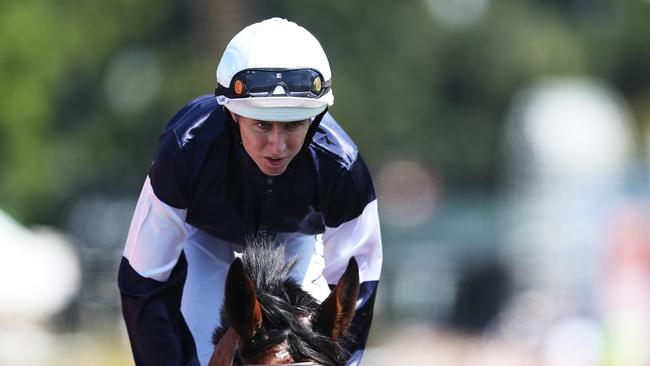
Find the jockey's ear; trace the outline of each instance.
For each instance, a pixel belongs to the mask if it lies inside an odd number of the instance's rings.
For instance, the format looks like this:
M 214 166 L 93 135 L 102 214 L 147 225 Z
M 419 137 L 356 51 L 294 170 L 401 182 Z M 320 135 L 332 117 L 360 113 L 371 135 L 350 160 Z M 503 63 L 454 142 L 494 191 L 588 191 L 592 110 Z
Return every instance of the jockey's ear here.
M 256 332 L 260 327 L 262 323 L 262 313 L 260 305 L 257 299 L 254 284 L 244 269 L 242 262 L 240 258 L 235 258 L 229 269 L 226 281 L 224 302 L 227 316 L 231 323 L 232 327 L 242 339 L 247 340 L 253 338 Z
M 336 342 L 346 335 L 351 322 L 354 316 L 356 303 L 359 292 L 359 276 L 358 265 L 355 259 L 351 258 L 348 263 L 347 268 L 334 289 L 320 306 L 316 315 L 315 330 L 330 337 Z

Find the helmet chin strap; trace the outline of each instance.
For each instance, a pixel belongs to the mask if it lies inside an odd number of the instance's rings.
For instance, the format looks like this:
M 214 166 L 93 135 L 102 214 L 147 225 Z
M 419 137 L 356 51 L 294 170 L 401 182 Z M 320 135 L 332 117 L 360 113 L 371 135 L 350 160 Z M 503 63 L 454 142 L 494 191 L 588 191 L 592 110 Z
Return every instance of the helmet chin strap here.
M 223 110 L 225 114 L 226 122 L 227 129 L 230 129 L 237 143 L 241 144 L 242 143 L 241 136 L 238 123 L 235 120 L 231 113 L 233 113 L 231 111 L 224 106 L 222 106 Z
M 322 119 L 328 111 L 328 107 L 326 107 L 324 111 L 314 117 L 314 119 L 311 123 L 304 141 L 302 148 L 302 150 L 306 149 L 312 141 L 313 137 L 314 136 L 319 125 Z

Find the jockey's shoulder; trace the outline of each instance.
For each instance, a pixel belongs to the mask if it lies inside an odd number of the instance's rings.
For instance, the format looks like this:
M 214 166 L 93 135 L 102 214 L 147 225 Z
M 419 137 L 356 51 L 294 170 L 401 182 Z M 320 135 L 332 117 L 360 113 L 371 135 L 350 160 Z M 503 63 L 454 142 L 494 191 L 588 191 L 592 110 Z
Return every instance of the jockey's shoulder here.
M 323 118 L 313 138 L 311 147 L 348 168 L 358 159 L 358 149 L 357 145 L 330 113 L 327 113 Z

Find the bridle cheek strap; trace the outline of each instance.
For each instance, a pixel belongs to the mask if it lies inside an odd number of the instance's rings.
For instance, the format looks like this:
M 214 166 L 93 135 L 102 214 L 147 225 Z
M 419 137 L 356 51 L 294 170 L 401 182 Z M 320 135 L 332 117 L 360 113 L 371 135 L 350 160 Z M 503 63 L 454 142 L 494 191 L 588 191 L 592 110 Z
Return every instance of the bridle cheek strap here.
M 234 361 L 235 354 L 238 348 L 240 337 L 231 326 L 229 327 L 217 345 L 216 345 L 212 355 L 208 363 L 208 366 L 232 366 Z

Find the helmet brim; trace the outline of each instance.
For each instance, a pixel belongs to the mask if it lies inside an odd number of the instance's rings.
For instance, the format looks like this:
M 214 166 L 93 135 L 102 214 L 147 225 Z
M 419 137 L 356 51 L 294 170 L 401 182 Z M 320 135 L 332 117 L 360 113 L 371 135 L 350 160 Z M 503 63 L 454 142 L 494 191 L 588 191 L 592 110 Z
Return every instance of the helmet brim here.
M 239 115 L 249 118 L 263 121 L 282 122 L 288 122 L 304 120 L 314 117 L 324 111 L 328 106 L 333 104 L 333 95 L 330 89 L 327 94 L 318 99 L 310 98 L 282 97 L 261 97 L 234 99 L 228 99 L 218 95 L 219 104 L 223 105 L 231 111 Z

